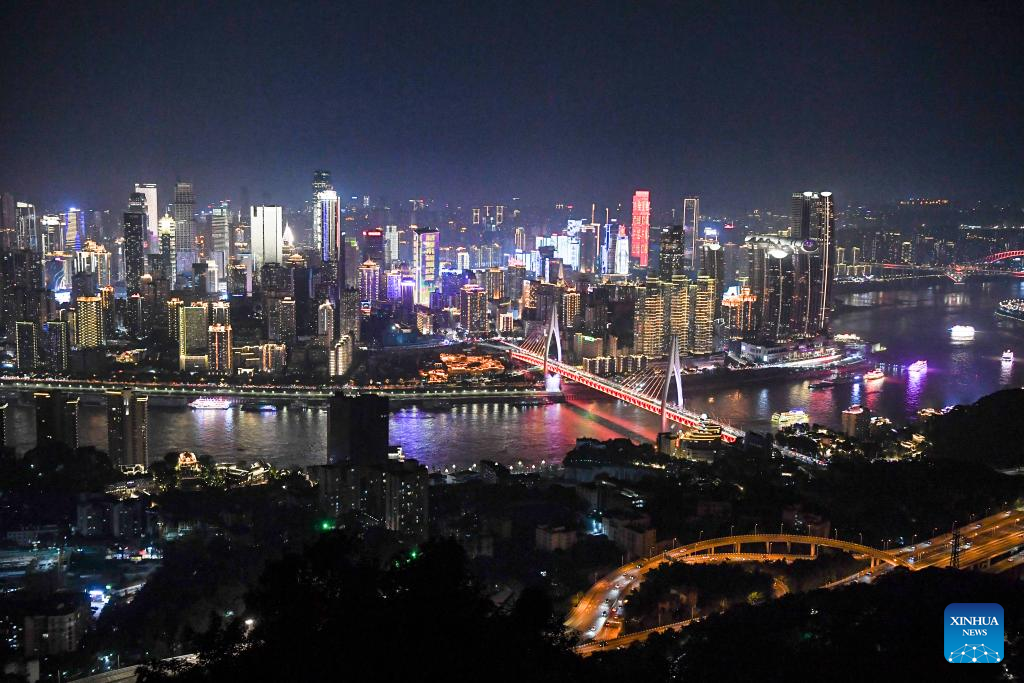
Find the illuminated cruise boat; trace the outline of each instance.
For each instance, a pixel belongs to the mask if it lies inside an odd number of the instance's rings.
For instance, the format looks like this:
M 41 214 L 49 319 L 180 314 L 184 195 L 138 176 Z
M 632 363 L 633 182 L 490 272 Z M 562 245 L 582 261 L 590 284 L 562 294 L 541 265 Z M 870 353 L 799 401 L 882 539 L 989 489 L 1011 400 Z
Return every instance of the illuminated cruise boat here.
M 228 399 L 217 397 L 201 397 L 189 402 L 189 407 L 195 410 L 226 410 L 232 406 L 232 402 Z
M 868 381 L 881 379 L 885 376 L 883 371 L 881 369 L 877 368 L 868 372 L 864 374 L 864 379 Z
M 1024 321 L 1024 299 L 1008 299 L 999 302 L 996 311 L 998 315 L 1014 319 L 1020 321 Z
M 1014 360 L 1014 353 L 1008 349 L 1002 353 L 1001 358 L 1001 362 L 1012 363 Z
M 968 325 L 954 325 L 950 330 L 950 338 L 956 341 L 968 341 L 974 339 L 975 335 L 975 327 Z
M 771 420 L 773 425 L 782 428 L 798 424 L 809 424 L 809 416 L 804 410 L 798 409 L 782 412 L 777 412 L 772 415 Z
M 928 365 L 926 360 L 918 360 L 908 366 L 908 371 L 912 373 L 920 373 L 928 371 Z

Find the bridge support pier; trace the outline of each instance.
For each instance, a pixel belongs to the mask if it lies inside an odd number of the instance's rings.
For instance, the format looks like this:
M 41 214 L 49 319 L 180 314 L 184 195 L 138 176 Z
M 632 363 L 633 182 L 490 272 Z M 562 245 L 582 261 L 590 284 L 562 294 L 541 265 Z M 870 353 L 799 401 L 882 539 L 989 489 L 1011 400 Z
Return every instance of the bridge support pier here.
M 811 544 L 810 547 L 810 557 L 815 558 L 816 558 L 817 554 L 817 547 L 815 544 Z

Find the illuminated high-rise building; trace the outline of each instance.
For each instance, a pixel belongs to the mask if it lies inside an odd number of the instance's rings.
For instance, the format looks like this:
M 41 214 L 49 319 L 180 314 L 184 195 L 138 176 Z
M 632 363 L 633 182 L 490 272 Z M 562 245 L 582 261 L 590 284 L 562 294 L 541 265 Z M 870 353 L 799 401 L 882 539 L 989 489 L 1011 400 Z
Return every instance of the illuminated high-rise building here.
M 22 202 L 16 202 L 15 208 L 17 240 L 17 248 L 22 249 L 28 249 L 36 253 L 43 253 L 45 248 L 39 230 L 39 224 L 37 218 L 36 208 L 33 204 Z
M 179 370 L 205 370 L 207 366 L 208 338 L 208 308 L 206 303 L 194 303 L 194 304 L 177 306 L 178 316 L 177 324 L 178 334 Z
M 104 346 L 106 342 L 106 335 L 105 312 L 102 299 L 98 296 L 82 296 L 75 299 L 76 317 L 76 346 L 81 349 L 98 348 Z
M 318 169 L 314 171 L 312 183 L 312 196 L 315 205 L 318 195 L 322 192 L 334 189 L 332 184 L 331 171 L 324 169 Z
M 68 370 L 69 364 L 71 343 L 73 338 L 70 322 L 57 320 L 45 323 L 43 330 L 44 354 L 46 366 L 49 372 L 56 374 L 63 374 Z
M 231 254 L 231 227 L 232 211 L 228 200 L 224 200 L 212 208 L 210 218 L 211 248 L 208 252 L 218 264 L 222 271 Z
M 619 226 L 619 231 L 616 238 L 614 254 L 614 273 L 618 275 L 628 275 L 630 268 L 630 241 L 624 226 Z
M 813 337 L 827 332 L 832 307 L 831 298 L 835 274 L 835 229 L 834 206 L 831 192 L 814 192 L 807 191 L 792 194 L 789 222 L 790 237 L 804 243 L 805 248 L 797 252 L 796 261 L 797 274 L 795 291 L 794 332 L 801 337 Z
M 208 329 L 207 356 L 207 367 L 212 374 L 230 375 L 232 371 L 232 328 L 230 324 L 217 323 L 210 325 Z
M 360 266 L 359 273 L 359 281 L 360 301 L 372 308 L 376 306 L 378 302 L 381 289 L 380 280 L 380 268 L 379 264 L 371 260 L 367 260 Z
M 439 232 L 436 228 L 424 227 L 418 227 L 413 230 L 413 258 L 416 277 L 416 295 L 415 304 L 429 306 L 430 300 L 430 294 L 436 287 L 438 264 Z
M 683 199 L 683 224 L 685 231 L 689 232 L 690 236 L 690 245 L 691 261 L 690 266 L 692 270 L 697 270 L 699 266 L 697 245 L 699 237 L 699 222 L 700 218 L 699 197 L 689 197 Z
M 360 341 L 361 318 L 360 313 L 360 291 L 353 288 L 347 288 L 340 291 L 338 310 L 338 335 L 349 335 L 356 344 Z
M 150 183 L 134 183 L 134 192 L 140 194 L 144 197 L 143 209 L 146 214 L 147 218 L 146 222 L 148 233 L 145 238 L 145 240 L 149 246 L 149 253 L 159 253 L 159 247 L 158 223 L 161 213 L 161 208 L 158 202 L 158 189 L 156 184 Z
M 191 272 L 191 268 L 197 257 L 195 218 L 195 198 L 192 182 L 177 182 L 175 187 L 172 216 L 174 220 L 175 234 L 176 273 L 184 273 Z
M 694 354 L 711 354 L 714 350 L 714 329 L 716 286 L 714 279 L 702 275 L 697 277 L 693 299 L 693 322 L 690 348 Z
M 329 346 L 334 341 L 335 335 L 335 311 L 333 306 L 329 300 L 326 300 L 318 306 L 317 315 L 317 336 Z
M 633 196 L 632 205 L 631 239 L 631 258 L 636 259 L 640 268 L 646 268 L 648 264 L 649 246 L 650 216 L 651 211 L 649 190 L 636 190 Z
M 672 337 L 676 336 L 679 340 L 679 348 L 681 352 L 687 352 L 691 345 L 691 323 L 693 308 L 693 292 L 689 278 L 684 277 L 671 283 L 662 284 L 663 301 L 665 313 L 665 332 L 661 348 L 666 352 L 670 350 Z
M 384 232 L 384 253 L 385 255 L 384 266 L 389 268 L 399 261 L 399 235 L 398 226 L 393 224 L 385 225 Z
M 633 348 L 634 354 L 656 357 L 662 354 L 665 335 L 664 316 L 665 315 L 663 293 L 659 284 L 650 283 L 637 289 L 634 307 L 634 341 Z
M 157 232 L 158 246 L 157 251 L 160 255 L 161 272 L 159 274 L 163 277 L 173 282 L 176 274 L 177 253 L 176 244 L 176 224 L 173 218 L 168 213 L 159 219 Z
M 687 280 L 687 266 L 685 256 L 686 245 L 684 225 L 675 225 L 661 229 L 660 246 L 658 261 L 658 277 L 661 282 L 666 283 L 682 282 Z
M 486 293 L 484 289 L 478 285 L 466 284 L 460 289 L 460 324 L 467 334 L 474 335 L 480 335 L 487 332 L 487 314 Z
M 254 273 L 260 273 L 264 264 L 271 263 L 282 263 L 282 250 L 283 218 L 281 206 L 260 206 L 251 207 L 251 249 Z
M 131 198 L 129 210 L 123 214 L 123 227 L 124 241 L 123 245 L 124 263 L 124 279 L 128 295 L 140 293 L 141 278 L 145 271 L 145 263 L 146 243 L 148 235 L 148 219 L 145 194 L 135 193 Z
M 514 236 L 514 250 L 521 253 L 526 251 L 526 247 L 527 237 L 525 228 L 521 226 L 515 227 Z
M 218 301 L 210 303 L 210 324 L 231 325 L 230 306 L 229 301 Z
M 339 340 L 330 347 L 329 366 L 329 373 L 331 377 L 338 377 L 343 375 L 348 371 L 352 364 L 354 349 L 354 344 L 352 338 L 347 335 L 342 335 Z
M 698 246 L 700 254 L 700 267 L 699 274 L 712 279 L 715 284 L 714 298 L 715 296 L 714 319 L 721 317 L 721 301 L 724 294 L 726 277 L 725 268 L 725 255 L 721 244 L 713 241 L 705 241 Z
M 62 234 L 62 238 L 59 245 L 62 250 L 69 251 L 81 250 L 83 244 L 87 238 L 85 216 L 84 212 L 76 208 L 71 208 L 66 212 L 61 214 Z
M 340 201 L 336 192 L 331 189 L 317 192 L 314 210 L 314 223 L 313 230 L 314 246 L 323 262 L 337 262 L 341 249 L 341 210 Z

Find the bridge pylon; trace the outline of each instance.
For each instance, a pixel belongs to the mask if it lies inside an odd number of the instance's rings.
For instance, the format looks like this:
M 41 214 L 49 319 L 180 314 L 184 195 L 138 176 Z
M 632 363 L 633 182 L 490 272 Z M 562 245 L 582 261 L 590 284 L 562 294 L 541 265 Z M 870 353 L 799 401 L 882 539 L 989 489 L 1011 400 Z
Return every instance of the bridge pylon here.
M 551 307 L 551 311 L 546 329 L 543 354 L 544 358 L 543 372 L 545 379 L 548 374 L 548 366 L 550 347 L 552 339 L 554 339 L 556 350 L 557 360 L 560 364 L 562 360 L 562 350 L 560 338 L 561 338 L 558 312 L 558 306 L 556 305 Z
M 677 403 L 681 408 L 683 404 L 683 397 L 681 375 L 681 365 L 679 353 L 679 335 L 672 335 L 666 377 L 662 393 L 660 414 L 662 431 L 666 430 L 666 418 L 670 381 L 674 381 L 676 388 L 676 397 Z

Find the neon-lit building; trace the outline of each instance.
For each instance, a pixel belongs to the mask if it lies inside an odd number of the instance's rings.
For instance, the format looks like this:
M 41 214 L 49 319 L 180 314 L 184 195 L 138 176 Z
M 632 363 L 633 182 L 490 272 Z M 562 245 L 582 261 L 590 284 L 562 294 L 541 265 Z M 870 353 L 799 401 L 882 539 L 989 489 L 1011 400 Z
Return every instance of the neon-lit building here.
M 429 306 L 430 300 L 430 294 L 435 288 L 437 277 L 438 267 L 437 250 L 439 246 L 439 232 L 436 228 L 422 227 L 413 229 L 413 248 L 414 264 L 416 275 L 416 283 L 415 304 Z
M 633 196 L 632 209 L 631 240 L 631 257 L 636 260 L 641 268 L 646 268 L 648 264 L 650 220 L 650 193 L 646 190 L 636 190 Z
M 314 209 L 314 228 L 313 233 L 314 245 L 324 262 L 337 260 L 341 241 L 340 218 L 340 202 L 335 190 L 328 189 L 320 192 L 316 195 L 316 205 Z

